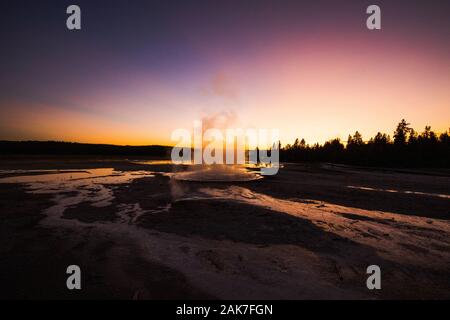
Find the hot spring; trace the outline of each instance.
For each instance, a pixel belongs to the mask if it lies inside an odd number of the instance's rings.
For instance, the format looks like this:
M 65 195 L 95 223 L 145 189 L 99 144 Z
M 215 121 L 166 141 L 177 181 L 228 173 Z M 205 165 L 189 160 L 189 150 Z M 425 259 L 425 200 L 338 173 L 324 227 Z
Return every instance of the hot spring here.
M 172 175 L 173 179 L 181 181 L 206 182 L 241 182 L 257 180 L 263 178 L 259 172 L 253 171 L 246 166 L 232 165 L 220 165 L 217 164 L 213 165 L 193 165 L 190 170 L 176 173 Z

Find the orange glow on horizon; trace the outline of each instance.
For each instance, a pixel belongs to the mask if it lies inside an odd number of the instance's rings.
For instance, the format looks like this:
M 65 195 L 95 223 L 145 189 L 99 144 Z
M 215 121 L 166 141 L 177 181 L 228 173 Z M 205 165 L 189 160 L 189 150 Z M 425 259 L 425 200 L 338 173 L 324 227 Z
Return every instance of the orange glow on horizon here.
M 363 39 L 346 39 L 341 41 L 323 36 L 328 39 L 313 39 L 283 43 L 274 42 L 271 49 L 245 55 L 218 57 L 212 67 L 177 84 L 165 83 L 146 75 L 122 75 L 127 79 L 105 88 L 88 93 L 73 94 L 67 98 L 67 104 L 74 104 L 80 108 L 69 109 L 63 104 L 37 104 L 30 109 L 28 104 L 3 102 L 0 111 L 0 138 L 7 140 L 49 140 L 126 145 L 175 145 L 170 139 L 172 131 L 178 128 L 192 129 L 193 121 L 205 116 L 226 110 L 232 110 L 237 116 L 235 127 L 276 128 L 280 130 L 282 144 L 292 143 L 296 138 L 304 138 L 310 144 L 317 142 L 322 143 L 337 136 L 344 141 L 357 130 L 368 140 L 379 131 L 392 135 L 398 121 L 404 118 L 420 133 L 428 124 L 437 132 L 445 132 L 450 126 L 450 61 L 440 58 L 440 53 L 399 41 L 386 43 L 382 46 Z

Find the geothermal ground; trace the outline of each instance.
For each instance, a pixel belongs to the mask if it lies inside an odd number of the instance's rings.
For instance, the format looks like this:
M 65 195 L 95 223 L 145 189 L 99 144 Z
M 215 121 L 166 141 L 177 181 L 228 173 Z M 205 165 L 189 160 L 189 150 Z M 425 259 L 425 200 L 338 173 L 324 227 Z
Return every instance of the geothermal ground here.
M 321 299 L 450 298 L 450 172 L 435 170 L 411 170 L 367 169 L 327 164 L 284 164 L 277 175 L 249 181 L 233 181 L 227 171 L 227 181 L 201 181 L 196 173 L 194 181 L 187 181 L 193 168 L 189 166 L 176 166 L 163 161 L 91 160 L 0 160 L 0 270 L 0 298 L 68 298 L 179 299 L 213 298 L 226 299 Z M 82 291 L 69 291 L 66 287 L 66 267 L 73 264 L 81 266 Z M 382 274 L 382 290 L 368 290 L 366 286 L 366 267 L 374 264 L 380 266 Z

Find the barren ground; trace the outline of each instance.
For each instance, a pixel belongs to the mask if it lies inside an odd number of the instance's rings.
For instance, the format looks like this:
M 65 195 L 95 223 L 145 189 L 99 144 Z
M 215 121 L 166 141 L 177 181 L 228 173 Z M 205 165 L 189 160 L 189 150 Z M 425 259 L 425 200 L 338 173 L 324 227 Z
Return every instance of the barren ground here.
M 450 172 L 435 170 L 410 170 L 366 169 L 325 164 L 285 164 L 278 175 L 258 180 L 234 183 L 174 181 L 171 173 L 190 169 L 161 162 L 131 162 L 126 160 L 58 159 L 31 161 L 2 159 L 0 163 L 0 298 L 55 298 L 186 299 L 209 298 L 232 299 L 323 299 L 450 298 Z M 66 267 L 72 264 L 80 265 L 82 272 L 82 291 L 66 290 Z M 366 267 L 379 264 L 382 272 L 382 289 L 373 291 L 366 289 Z

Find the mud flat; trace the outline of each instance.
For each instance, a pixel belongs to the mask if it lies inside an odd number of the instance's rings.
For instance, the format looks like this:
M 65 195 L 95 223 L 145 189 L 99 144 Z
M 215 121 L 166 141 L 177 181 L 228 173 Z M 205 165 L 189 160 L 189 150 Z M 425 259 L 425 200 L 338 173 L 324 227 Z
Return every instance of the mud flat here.
M 276 176 L 242 182 L 186 181 L 173 179 L 173 174 L 191 170 L 186 166 L 174 166 L 164 161 L 100 160 L 79 159 L 74 161 L 50 159 L 37 162 L 0 160 L 0 264 L 1 298 L 174 299 L 218 298 L 225 299 L 363 299 L 450 298 L 450 177 L 447 172 L 379 170 L 322 164 L 285 164 Z M 82 291 L 70 291 L 65 288 L 66 266 L 78 264 L 82 271 Z M 382 290 L 371 291 L 366 288 L 366 267 L 374 264 L 380 266 L 382 273 Z

